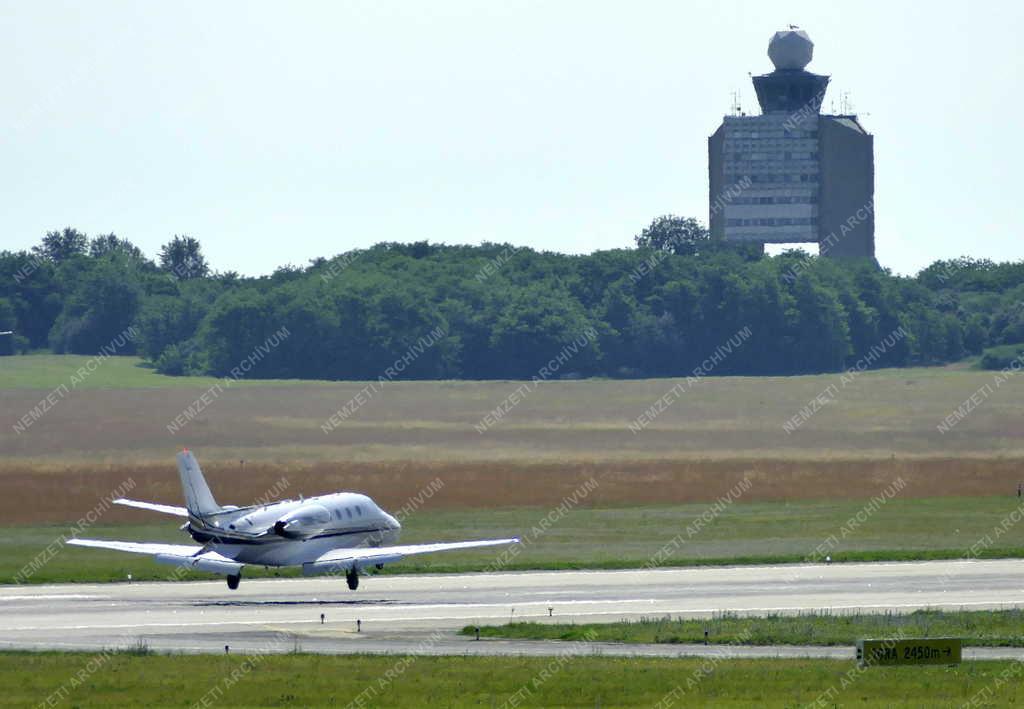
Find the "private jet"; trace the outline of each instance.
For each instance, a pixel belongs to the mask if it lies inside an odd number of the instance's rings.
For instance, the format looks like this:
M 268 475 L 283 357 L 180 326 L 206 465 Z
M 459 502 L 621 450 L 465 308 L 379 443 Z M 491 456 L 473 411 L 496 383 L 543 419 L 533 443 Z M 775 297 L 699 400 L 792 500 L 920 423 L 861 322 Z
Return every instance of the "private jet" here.
M 350 589 L 358 589 L 360 572 L 372 566 L 378 568 L 411 555 L 519 543 L 515 538 L 405 545 L 396 545 L 402 525 L 366 495 L 346 492 L 245 507 L 217 505 L 194 455 L 186 449 L 176 455 L 186 506 L 182 507 L 118 498 L 113 503 L 187 518 L 183 527 L 202 546 L 81 539 L 70 539 L 68 544 L 151 555 L 158 562 L 201 572 L 225 575 L 229 589 L 238 589 L 244 565 L 275 567 L 301 566 L 304 575 L 344 574 Z

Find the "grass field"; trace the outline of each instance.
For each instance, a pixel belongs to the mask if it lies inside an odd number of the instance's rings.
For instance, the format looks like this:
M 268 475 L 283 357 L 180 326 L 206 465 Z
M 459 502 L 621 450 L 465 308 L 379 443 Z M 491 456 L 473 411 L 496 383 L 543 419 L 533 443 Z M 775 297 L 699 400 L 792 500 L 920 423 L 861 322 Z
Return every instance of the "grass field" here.
M 691 386 L 644 429 L 634 433 L 628 426 L 682 380 L 548 381 L 526 394 L 497 424 L 481 432 L 479 422 L 521 386 L 520 382 L 493 381 L 389 382 L 378 388 L 335 429 L 325 433 L 320 426 L 364 389 L 366 382 L 236 382 L 226 386 L 177 433 L 166 427 L 217 380 L 164 377 L 137 366 L 136 358 L 107 358 L 77 387 L 70 380 L 85 358 L 36 355 L 0 358 L 0 447 L 8 463 L 167 462 L 172 451 L 183 445 L 203 450 L 205 461 L 261 461 L 275 463 L 359 461 L 526 462 L 632 461 L 745 459 L 770 460 L 884 460 L 892 457 L 1024 457 L 1024 411 L 1020 406 L 1023 377 L 1012 377 L 995 389 L 992 373 L 954 367 L 883 370 L 864 373 L 842 388 L 839 375 L 788 377 L 709 377 Z M 993 389 L 982 405 L 944 435 L 936 426 L 985 384 Z M 836 396 L 798 428 L 788 433 L 783 425 L 831 385 Z M 68 390 L 24 431 L 17 433 L 14 426 L 60 385 Z
M 52 389 L 62 383 L 68 383 L 80 368 L 86 368 L 86 374 L 81 376 L 81 383 L 74 385 L 76 389 L 178 388 L 207 388 L 218 380 L 213 377 L 176 377 L 161 375 L 137 357 L 115 356 L 104 359 L 98 366 L 90 361 L 96 359 L 88 356 L 76 355 L 31 354 L 33 355 L 6 357 L 0 358 L 0 389 Z M 242 385 L 281 384 L 280 380 L 254 380 L 238 382 Z
M 702 643 L 707 629 L 709 642 L 720 644 L 767 645 L 854 645 L 858 639 L 903 637 L 957 637 L 970 647 L 993 646 L 1024 647 L 1024 610 L 1012 609 L 999 611 L 918 611 L 908 614 L 826 614 L 812 613 L 795 616 L 776 615 L 761 617 L 722 615 L 709 620 L 657 619 L 599 624 L 563 624 L 521 623 L 480 627 L 480 637 L 519 639 L 639 643 Z M 475 635 L 476 627 L 467 627 L 462 630 L 464 635 Z
M 661 506 L 574 509 L 540 534 L 539 522 L 549 514 L 545 508 L 459 509 L 423 509 L 411 515 L 404 523 L 402 540 L 409 543 L 520 535 L 527 542 L 506 569 L 641 568 L 678 534 L 684 542 L 674 547 L 662 563 L 672 565 L 804 561 L 829 537 L 835 535 L 836 545 L 828 550 L 835 561 L 963 557 L 986 534 L 992 542 L 983 544 L 979 557 L 1024 556 L 1024 525 L 1010 525 L 1003 532 L 1002 521 L 1021 506 L 1017 497 L 903 499 L 896 497 L 887 502 L 843 539 L 840 530 L 863 509 L 863 501 L 738 502 L 727 507 L 690 537 L 685 530 L 709 510 L 707 503 Z M 166 578 L 170 569 L 141 556 L 66 546 L 27 580 L 34 582 L 123 580 L 129 571 L 139 580 Z M 59 536 L 70 532 L 68 525 L 0 527 L 0 582 L 8 582 Z M 191 543 L 173 518 L 129 509 L 124 513 L 146 524 L 99 524 L 83 530 L 80 536 L 128 540 Z M 478 571 L 493 563 L 502 550 L 482 549 L 419 557 L 385 567 L 388 573 Z M 259 576 L 259 569 L 246 569 L 246 575 Z
M 980 698 L 985 706 L 1006 706 L 1024 701 L 1020 664 L 1011 662 L 970 662 L 954 667 L 857 668 L 852 661 L 786 660 L 641 659 L 590 657 L 581 658 L 332 656 L 297 654 L 270 656 L 178 656 L 126 654 L 0 653 L 0 706 L 45 706 L 48 699 L 76 707 L 141 706 L 195 706 L 208 697 L 210 707 L 228 703 L 234 707 L 319 706 L 391 707 L 396 706 L 465 707 L 639 707 L 708 704 L 730 707 L 788 707 L 809 705 L 824 697 L 828 706 L 855 704 L 859 706 L 959 706 Z M 75 683 L 80 671 L 85 679 Z

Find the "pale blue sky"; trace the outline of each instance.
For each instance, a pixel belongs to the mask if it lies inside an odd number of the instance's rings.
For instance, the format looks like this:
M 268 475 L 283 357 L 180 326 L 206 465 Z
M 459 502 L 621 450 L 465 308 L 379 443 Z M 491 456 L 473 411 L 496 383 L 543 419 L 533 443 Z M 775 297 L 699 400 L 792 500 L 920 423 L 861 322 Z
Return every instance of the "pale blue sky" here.
M 913 273 L 935 259 L 967 255 L 1003 260 L 1022 259 L 1020 167 L 1024 162 L 1020 81 L 1022 2 L 566 2 L 445 2 L 218 3 L 38 2 L 0 0 L 0 80 L 5 100 L 0 115 L 0 249 L 30 248 L 48 230 L 71 224 L 91 234 L 113 231 L 153 254 L 174 232 L 199 237 L 214 268 L 254 275 L 381 241 L 503 242 L 573 253 L 630 246 L 633 235 L 659 213 L 708 217 L 706 143 L 739 88 L 747 111 L 757 109 L 747 73 L 771 70 L 765 47 L 772 32 L 794 22 L 817 43 L 809 70 L 833 76 L 825 108 L 845 90 L 876 143 L 877 256 L 899 273 Z

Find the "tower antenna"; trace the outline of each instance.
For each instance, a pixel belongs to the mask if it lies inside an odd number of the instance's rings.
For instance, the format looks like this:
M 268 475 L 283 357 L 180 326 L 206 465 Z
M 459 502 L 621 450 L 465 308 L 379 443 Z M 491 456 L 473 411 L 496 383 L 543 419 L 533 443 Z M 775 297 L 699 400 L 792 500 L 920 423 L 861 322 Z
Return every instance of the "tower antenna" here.
M 840 110 L 840 115 L 852 115 L 852 103 L 849 97 L 850 91 L 843 91 L 841 95 Z
M 730 108 L 730 115 L 737 116 L 742 114 L 742 108 L 740 100 L 740 94 L 739 90 L 733 90 L 732 95 L 732 102 Z

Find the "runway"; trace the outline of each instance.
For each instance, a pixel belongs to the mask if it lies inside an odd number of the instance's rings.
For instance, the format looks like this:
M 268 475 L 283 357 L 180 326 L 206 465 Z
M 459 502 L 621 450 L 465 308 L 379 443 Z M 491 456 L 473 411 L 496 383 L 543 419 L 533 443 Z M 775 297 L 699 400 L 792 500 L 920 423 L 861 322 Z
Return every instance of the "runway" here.
M 707 617 L 724 611 L 754 615 L 812 611 L 851 612 L 911 611 L 919 608 L 982 609 L 1024 607 L 1024 560 L 758 566 L 615 571 L 583 571 L 363 577 L 359 591 L 349 591 L 341 578 L 244 580 L 237 591 L 230 591 L 222 580 L 208 582 L 23 586 L 0 586 L 0 648 L 99 650 L 142 642 L 159 651 L 218 652 L 286 652 L 297 650 L 336 653 L 496 654 L 614 654 L 664 656 L 703 654 L 852 657 L 852 648 L 770 648 L 663 645 L 630 645 L 476 640 L 455 634 L 464 626 L 527 620 L 545 622 L 604 622 L 645 617 Z M 967 651 L 967 657 L 1024 657 L 1022 650 L 999 648 Z

